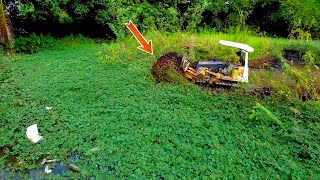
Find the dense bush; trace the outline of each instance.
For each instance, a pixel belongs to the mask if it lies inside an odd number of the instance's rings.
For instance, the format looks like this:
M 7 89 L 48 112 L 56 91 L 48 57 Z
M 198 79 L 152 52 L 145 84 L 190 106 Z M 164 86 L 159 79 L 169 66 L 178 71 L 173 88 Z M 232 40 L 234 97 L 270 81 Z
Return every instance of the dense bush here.
M 243 26 L 250 25 L 262 32 L 272 33 L 276 35 L 298 37 L 306 33 L 315 37 L 319 36 L 320 21 L 318 17 L 320 16 L 320 1 L 308 0 L 269 0 L 265 1 L 253 0 L 249 1 L 239 0 L 226 1 L 196 0 L 189 1 L 185 0 L 174 1 L 164 0 L 135 0 L 119 1 L 99 0 L 78 1 L 55 0 L 50 1 L 28 0 L 22 0 L 18 1 L 8 0 L 6 3 L 16 29 L 20 32 L 42 32 L 61 33 L 61 31 L 76 32 L 78 33 L 82 31 L 88 33 L 90 29 L 94 35 L 100 35 L 105 36 L 106 33 L 112 36 L 116 35 L 119 38 L 124 37 L 126 32 L 124 24 L 131 20 L 137 24 L 141 30 L 161 30 L 166 31 L 189 30 L 196 30 L 197 27 L 208 27 L 223 30 L 231 26 Z M 55 30 L 59 27 L 59 31 Z M 96 31 L 100 28 L 100 32 Z
M 46 48 L 52 47 L 55 40 L 53 37 L 49 36 L 43 36 L 41 35 L 39 36 L 34 33 L 27 37 L 20 37 L 16 38 L 15 43 L 15 50 L 16 52 L 27 53 L 31 54 L 39 51 Z
M 278 55 L 278 60 L 281 61 L 282 66 L 282 70 L 280 71 L 272 69 L 266 70 L 262 73 L 252 74 L 250 82 L 273 88 L 272 89 L 273 98 L 278 101 L 280 99 L 288 101 L 293 101 L 297 100 L 306 101 L 313 100 L 319 102 L 320 98 L 320 80 L 319 65 L 315 65 L 319 61 L 315 61 L 320 57 L 312 51 L 307 51 L 303 56 L 301 61 L 294 62 L 293 60 L 290 62 L 286 60 L 282 57 Z
M 283 79 L 279 79 L 276 81 L 271 79 L 270 83 L 277 97 L 282 97 L 287 100 L 298 99 L 304 101 L 312 99 L 318 101 L 320 100 L 320 83 L 319 79 L 320 75 L 319 71 L 317 70 L 317 66 L 308 65 L 300 69 L 296 67 L 285 64 L 283 73 L 285 78 Z

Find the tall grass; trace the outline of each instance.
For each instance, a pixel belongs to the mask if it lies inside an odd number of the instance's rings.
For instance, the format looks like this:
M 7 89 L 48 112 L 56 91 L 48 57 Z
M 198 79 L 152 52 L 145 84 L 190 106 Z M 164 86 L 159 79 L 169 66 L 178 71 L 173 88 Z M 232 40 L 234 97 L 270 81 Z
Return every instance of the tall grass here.
M 145 38 L 153 40 L 154 50 L 154 56 L 151 56 L 138 50 L 137 48 L 138 44 L 133 37 L 117 42 L 111 42 L 104 44 L 102 48 L 99 52 L 99 59 L 103 61 L 122 63 L 127 66 L 130 62 L 142 60 L 151 64 L 158 58 L 164 54 L 174 51 L 181 55 L 187 53 L 188 60 L 192 62 L 212 59 L 215 55 L 218 60 L 229 62 L 237 61 L 236 53 L 238 49 L 225 46 L 218 44 L 219 40 L 225 40 L 238 42 L 247 44 L 253 47 L 255 51 L 249 54 L 249 61 L 262 57 L 270 57 L 280 61 L 284 62 L 282 55 L 282 50 L 302 51 L 307 52 L 303 59 L 308 62 L 314 64 L 320 63 L 320 41 L 307 41 L 279 38 L 272 38 L 261 35 L 257 35 L 253 32 L 249 30 L 242 31 L 236 28 L 230 30 L 226 33 L 203 30 L 197 34 L 186 32 L 169 33 L 156 31 L 147 33 Z M 297 98 L 302 99 L 308 94 L 309 99 L 319 100 L 319 86 L 317 82 L 313 81 L 311 77 L 318 79 L 319 73 L 310 73 L 307 69 L 295 70 L 300 74 L 308 74 L 308 76 L 301 76 L 297 77 L 289 76 L 283 76 L 280 71 L 273 74 L 270 78 L 265 76 L 269 73 L 265 71 L 256 75 L 253 72 L 253 81 L 250 81 L 254 86 L 273 87 L 277 99 L 284 94 L 288 100 Z
M 236 30 L 229 31 L 228 34 L 214 31 L 201 31 L 201 33 L 194 34 L 187 32 L 182 32 L 170 33 L 156 31 L 147 33 L 145 36 L 147 40 L 152 40 L 154 48 L 154 56 L 150 56 L 135 49 L 139 45 L 133 37 L 117 42 L 113 42 L 105 44 L 103 49 L 99 52 L 105 57 L 100 57 L 100 60 L 129 62 L 135 59 L 154 59 L 166 53 L 175 51 L 180 54 L 188 53 L 188 59 L 191 61 L 210 60 L 214 55 L 218 59 L 226 61 L 232 61 L 236 59 L 236 53 L 238 49 L 224 46 L 219 44 L 219 40 L 225 40 L 238 42 L 247 44 L 253 47 L 255 51 L 249 54 L 249 61 L 264 55 L 268 55 L 274 57 L 281 56 L 283 50 L 311 51 L 317 56 L 316 61 L 320 63 L 320 42 L 316 41 L 308 41 L 290 40 L 282 38 L 274 38 L 256 35 L 249 31 L 242 31 L 235 29 Z

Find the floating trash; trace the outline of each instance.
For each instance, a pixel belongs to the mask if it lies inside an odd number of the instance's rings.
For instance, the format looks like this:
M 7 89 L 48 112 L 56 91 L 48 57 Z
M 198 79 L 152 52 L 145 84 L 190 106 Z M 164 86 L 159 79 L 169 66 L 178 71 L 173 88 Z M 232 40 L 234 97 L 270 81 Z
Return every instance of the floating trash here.
M 100 150 L 99 147 L 96 147 L 89 150 L 92 152 L 99 151 Z
M 44 171 L 47 175 L 48 174 L 52 172 L 51 168 L 50 170 L 48 165 L 46 166 L 45 167 Z
M 57 159 L 49 160 L 48 161 L 45 157 L 41 162 L 41 165 L 43 165 L 47 163 L 52 163 L 57 162 Z
M 48 111 L 52 109 L 52 107 L 46 107 L 46 111 L 47 109 Z
M 80 171 L 80 168 L 77 166 L 73 164 L 69 164 L 68 167 L 71 171 L 78 172 Z
M 32 125 L 27 128 L 27 132 L 26 133 L 27 137 L 31 142 L 36 143 L 43 138 L 39 135 L 39 134 L 37 126 L 37 124 L 33 124 L 35 125 Z

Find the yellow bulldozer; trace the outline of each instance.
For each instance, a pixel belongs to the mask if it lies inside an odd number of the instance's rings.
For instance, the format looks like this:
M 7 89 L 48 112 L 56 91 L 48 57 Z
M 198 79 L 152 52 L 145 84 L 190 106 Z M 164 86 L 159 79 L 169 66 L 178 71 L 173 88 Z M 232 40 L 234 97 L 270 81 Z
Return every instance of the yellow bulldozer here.
M 227 86 L 234 86 L 238 82 L 248 82 L 249 71 L 248 64 L 248 53 L 254 51 L 254 49 L 248 45 L 240 43 L 222 40 L 218 42 L 223 45 L 232 47 L 239 48 L 241 53 L 241 51 L 245 53 L 245 59 L 241 65 L 232 64 L 227 67 L 227 65 L 225 62 L 217 61 L 214 59 L 211 61 L 203 61 L 199 62 L 195 65 L 190 63 L 186 58 L 186 54 L 182 57 L 181 66 L 182 71 L 184 76 L 190 80 L 195 83 L 207 84 Z M 240 58 L 242 58 L 241 54 Z

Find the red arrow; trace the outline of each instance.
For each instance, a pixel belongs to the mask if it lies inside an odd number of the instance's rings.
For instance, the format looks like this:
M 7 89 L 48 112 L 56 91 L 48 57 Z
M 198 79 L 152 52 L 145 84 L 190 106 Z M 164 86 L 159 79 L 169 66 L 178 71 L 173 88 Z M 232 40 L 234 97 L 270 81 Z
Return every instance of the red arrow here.
M 140 44 L 142 46 L 136 47 L 139 49 L 152 55 L 153 55 L 152 40 L 151 40 L 147 42 L 143 36 L 132 22 L 130 19 L 129 23 L 125 23 L 125 24 L 127 27 L 131 32 Z

